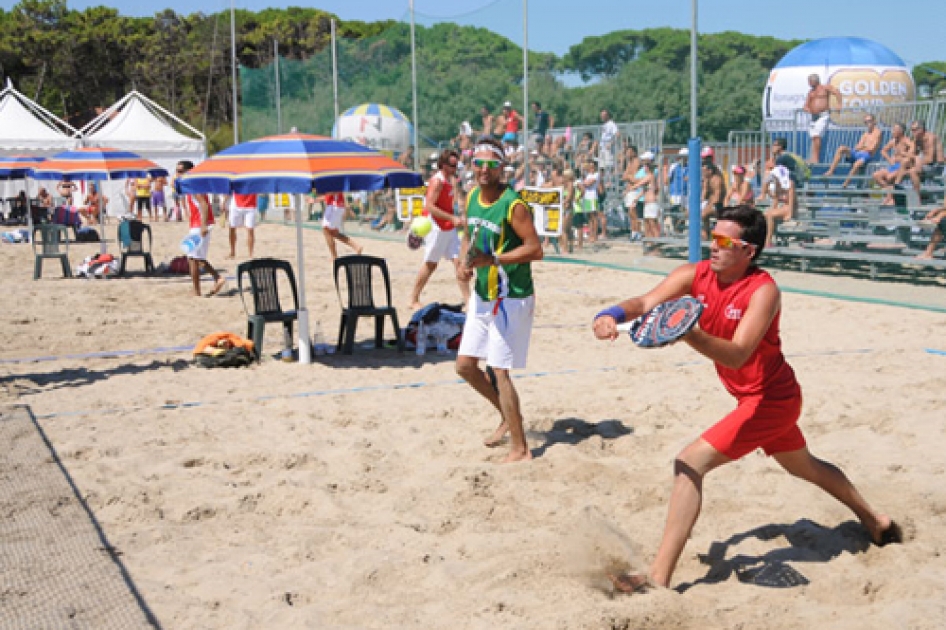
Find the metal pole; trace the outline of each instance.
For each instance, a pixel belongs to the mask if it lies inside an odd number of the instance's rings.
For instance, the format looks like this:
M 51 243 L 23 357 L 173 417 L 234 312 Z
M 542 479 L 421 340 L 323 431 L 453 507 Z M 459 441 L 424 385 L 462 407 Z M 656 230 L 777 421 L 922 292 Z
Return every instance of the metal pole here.
M 525 185 L 529 185 L 530 165 L 530 151 L 529 140 L 530 133 L 528 127 L 528 111 L 529 107 L 528 92 L 528 0 L 523 0 L 523 104 L 522 123 L 524 146 L 524 169 L 523 173 Z
M 693 263 L 700 261 L 702 257 L 701 242 L 702 219 L 701 214 L 702 182 L 701 161 L 700 155 L 701 147 L 700 138 L 694 137 L 689 140 L 688 147 L 689 154 L 688 159 L 688 200 L 689 205 L 688 212 L 688 262 Z
M 232 94 L 233 116 L 233 123 L 234 145 L 239 143 L 238 94 L 237 96 L 237 63 L 236 40 L 235 13 L 235 0 L 231 0 L 231 55 L 232 77 Z
M 416 62 L 415 27 L 414 0 L 410 0 L 410 17 L 411 55 L 412 93 L 413 136 L 412 140 L 414 149 L 414 169 L 419 172 L 419 159 L 418 124 L 417 89 Z
M 305 288 L 305 269 L 303 239 L 302 219 L 301 218 L 304 200 L 304 194 L 295 195 L 295 219 L 297 247 L 298 271 L 298 291 L 300 304 L 298 310 L 299 348 L 298 355 L 300 364 L 308 364 L 312 363 L 311 352 L 311 341 L 309 323 L 309 316 L 306 299 Z
M 339 116 L 338 82 L 337 51 L 336 28 L 336 23 L 334 19 L 331 22 L 332 63 L 333 67 L 333 87 L 334 113 L 333 126 L 337 123 Z
M 702 259 L 701 240 L 702 221 L 701 210 L 702 184 L 701 155 L 701 143 L 698 134 L 698 0 L 692 0 L 691 55 L 690 81 L 691 85 L 691 120 L 689 145 L 688 172 L 689 196 L 688 223 L 688 259 L 691 264 L 697 262 Z
M 274 40 L 274 57 L 275 79 L 276 104 L 277 122 L 277 133 L 282 134 L 281 98 L 279 63 L 278 40 Z
M 692 0 L 691 56 L 690 80 L 691 84 L 691 118 L 690 137 L 695 139 L 698 135 L 698 38 L 698 0 Z

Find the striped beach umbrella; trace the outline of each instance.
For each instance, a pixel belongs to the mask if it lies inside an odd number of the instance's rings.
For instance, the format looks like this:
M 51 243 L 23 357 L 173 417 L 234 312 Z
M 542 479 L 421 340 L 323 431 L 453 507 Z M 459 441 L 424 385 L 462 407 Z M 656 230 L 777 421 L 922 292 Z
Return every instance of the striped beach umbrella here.
M 6 180 L 11 179 L 25 179 L 32 168 L 43 162 L 45 158 L 30 156 L 12 156 L 8 157 L 0 157 L 0 179 Z
M 287 193 L 306 194 L 315 189 L 321 193 L 359 191 L 422 186 L 424 181 L 420 175 L 378 152 L 355 143 L 306 134 L 292 133 L 257 139 L 235 145 L 220 152 L 176 179 L 177 192 L 184 194 L 206 193 L 227 194 L 231 193 L 250 194 Z M 300 297 L 299 320 L 299 355 L 301 363 L 311 363 L 308 314 L 306 305 L 302 222 L 301 211 L 296 212 L 298 293 Z
M 358 191 L 421 186 L 423 182 L 420 175 L 375 150 L 350 142 L 306 134 L 287 134 L 257 139 L 235 145 L 218 153 L 176 180 L 179 193 L 193 193 L 241 194 L 292 193 L 307 194 L 315 187 L 321 193 Z
M 84 181 L 105 181 L 130 178 L 168 176 L 167 170 L 155 163 L 132 152 L 108 148 L 87 147 L 58 153 L 32 168 L 29 173 L 30 178 L 38 180 Z M 98 212 L 101 232 L 101 250 L 103 254 L 107 251 L 104 230 L 104 212 L 102 206 L 103 195 L 100 188 Z
M 153 162 L 129 151 L 106 148 L 87 147 L 58 153 L 37 165 L 30 171 L 30 178 L 43 180 L 88 181 L 101 181 L 152 176 L 168 176 L 168 171 Z

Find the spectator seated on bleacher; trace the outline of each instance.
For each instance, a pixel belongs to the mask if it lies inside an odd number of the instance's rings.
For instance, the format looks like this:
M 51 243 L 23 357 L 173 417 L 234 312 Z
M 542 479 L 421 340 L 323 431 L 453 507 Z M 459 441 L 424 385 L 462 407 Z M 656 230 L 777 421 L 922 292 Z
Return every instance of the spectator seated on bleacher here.
M 935 224 L 928 246 L 924 253 L 919 255 L 918 258 L 925 259 L 932 259 L 936 249 L 943 240 L 946 235 L 946 206 L 933 210 L 926 215 L 924 221 Z
M 881 155 L 887 162 L 889 166 L 874 173 L 873 178 L 875 182 L 885 190 L 887 194 L 881 203 L 885 205 L 896 205 L 893 195 L 894 187 L 902 179 L 903 175 L 912 166 L 914 155 L 914 143 L 905 133 L 905 129 L 903 123 L 894 123 L 891 138 L 881 150 Z
M 825 177 L 832 177 L 842 158 L 851 164 L 851 168 L 841 187 L 846 189 L 852 178 L 871 161 L 875 159 L 882 142 L 882 130 L 877 126 L 873 115 L 867 114 L 864 119 L 866 129 L 854 147 L 840 146 L 836 151 L 830 167 L 825 173 Z
M 898 174 L 897 184 L 909 175 L 915 191 L 920 192 L 923 181 L 942 176 L 943 172 L 943 146 L 941 140 L 934 134 L 928 131 L 923 121 L 917 120 L 912 123 L 910 127 L 913 137 L 915 156 L 911 167 L 904 172 Z
M 779 164 L 774 166 L 763 182 L 760 202 L 768 197 L 772 198 L 772 205 L 764 212 L 767 228 L 766 243 L 765 248 L 771 248 L 777 221 L 786 221 L 793 218 L 795 207 L 795 183 L 788 168 L 783 165 Z

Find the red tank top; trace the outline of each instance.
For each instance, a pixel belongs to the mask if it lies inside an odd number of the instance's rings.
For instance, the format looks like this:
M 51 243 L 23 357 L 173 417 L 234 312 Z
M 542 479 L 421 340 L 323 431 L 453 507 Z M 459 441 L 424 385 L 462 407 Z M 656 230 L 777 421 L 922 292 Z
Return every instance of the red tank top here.
M 733 369 L 715 363 L 719 377 L 728 391 L 737 398 L 762 395 L 768 398 L 781 399 L 800 395 L 800 389 L 791 366 L 786 362 L 782 353 L 779 333 L 780 311 L 774 318 L 755 351 L 740 369 Z M 702 302 L 705 307 L 699 322 L 701 328 L 711 335 L 727 340 L 732 340 L 737 327 L 748 307 L 751 297 L 758 288 L 774 281 L 768 273 L 756 267 L 750 269 L 745 277 L 729 285 L 721 284 L 707 260 L 697 263 L 691 294 Z
M 516 115 L 515 110 L 511 110 L 511 113 L 506 117 L 505 126 L 505 132 L 510 133 L 518 133 L 519 127 L 519 121 Z
M 339 193 L 327 193 L 325 196 L 325 204 L 328 206 L 334 206 L 344 208 L 345 206 L 345 197 L 343 193 L 337 192 Z
M 438 171 L 430 180 L 432 182 L 438 179 L 442 182 L 439 195 L 433 204 L 440 210 L 452 215 L 454 214 L 454 191 L 453 186 L 443 175 L 443 173 Z M 434 217 L 432 218 L 441 231 L 449 231 L 454 229 L 454 223 Z M 425 209 L 425 216 L 430 215 Z
M 186 197 L 190 213 L 189 224 L 191 228 L 201 228 L 200 213 L 201 211 L 199 206 L 195 199 L 196 195 L 188 195 Z M 205 222 L 205 225 L 212 225 L 214 221 L 213 220 L 212 212 L 209 201 L 206 195 L 200 195 L 207 204 L 207 209 L 208 217 Z
M 257 209 L 257 194 L 240 194 L 234 193 L 234 203 L 237 208 L 246 209 Z

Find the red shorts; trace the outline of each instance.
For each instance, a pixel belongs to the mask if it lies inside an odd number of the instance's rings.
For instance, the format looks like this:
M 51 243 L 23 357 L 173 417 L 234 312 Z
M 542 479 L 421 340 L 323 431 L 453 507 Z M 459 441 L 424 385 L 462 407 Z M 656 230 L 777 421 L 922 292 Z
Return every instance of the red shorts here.
M 734 460 L 738 459 L 758 448 L 762 448 L 767 455 L 797 450 L 807 445 L 804 437 L 797 425 L 802 406 L 802 396 L 774 400 L 756 396 L 740 399 L 737 408 L 705 432 L 701 437 L 721 453 Z

